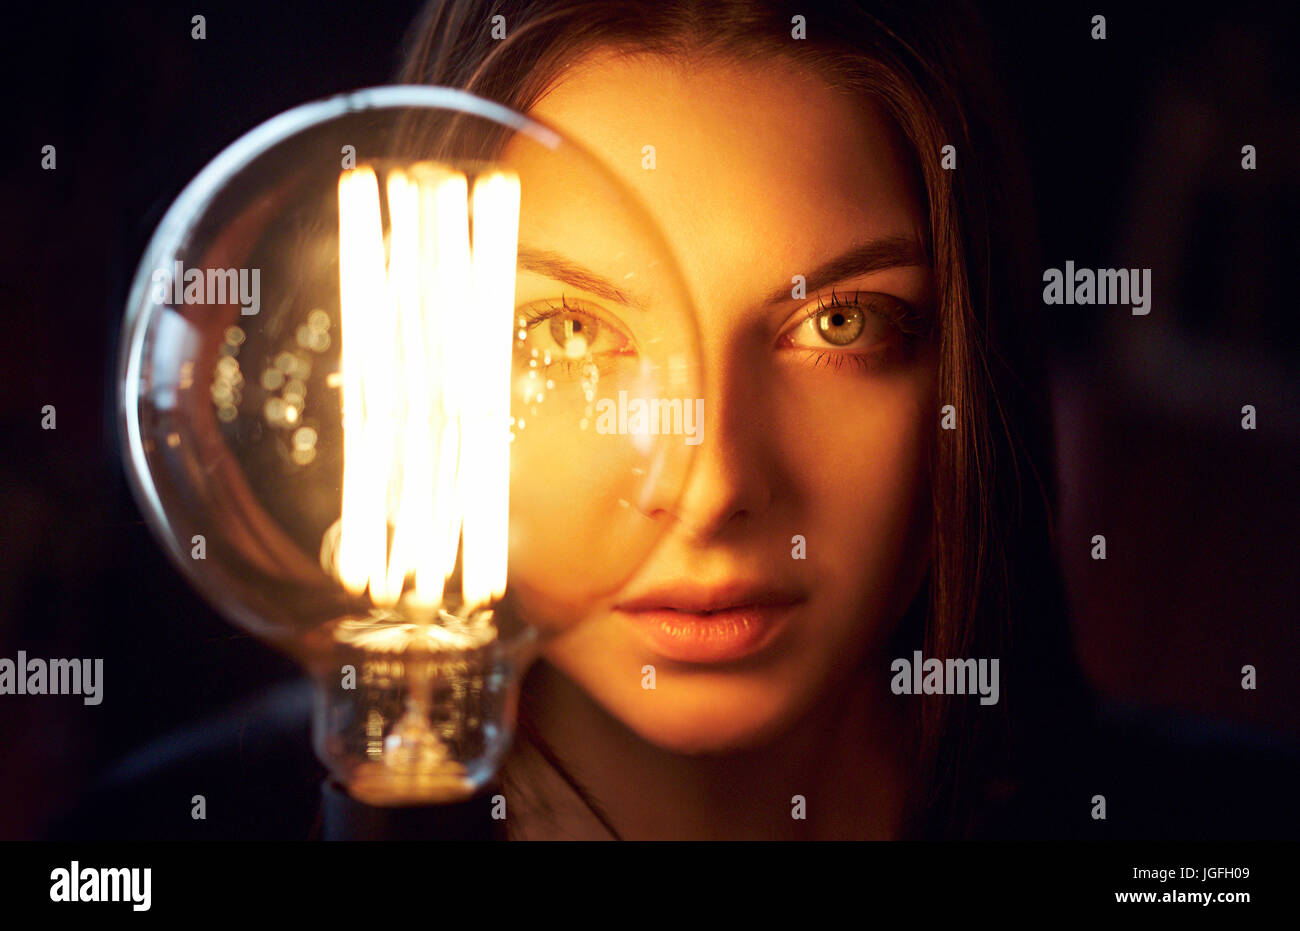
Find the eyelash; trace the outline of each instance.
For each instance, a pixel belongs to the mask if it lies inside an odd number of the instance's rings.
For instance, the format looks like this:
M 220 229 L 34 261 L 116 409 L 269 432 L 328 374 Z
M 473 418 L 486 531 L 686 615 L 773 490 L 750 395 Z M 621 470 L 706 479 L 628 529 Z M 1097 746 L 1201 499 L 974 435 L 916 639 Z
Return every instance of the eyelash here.
M 519 313 L 526 318 L 529 326 L 535 326 L 549 319 L 559 313 L 567 312 L 599 319 L 589 311 L 580 307 L 569 304 L 563 293 L 558 302 L 554 300 L 534 302 L 519 308 Z M 546 309 L 539 312 L 535 308 L 540 305 Z
M 827 351 L 810 349 L 802 347 L 795 347 L 795 351 L 800 352 L 804 358 L 810 359 L 814 366 L 825 365 L 836 371 L 849 364 L 859 371 L 874 371 L 884 363 L 880 353 L 873 353 L 846 351 Z
M 806 319 L 814 319 L 825 311 L 837 307 L 848 307 L 860 309 L 883 319 L 906 337 L 914 339 L 922 337 L 924 333 L 922 318 L 910 304 L 900 299 L 874 292 L 852 291 L 853 300 L 843 301 L 832 287 L 830 303 L 824 303 L 819 292 L 816 306 L 811 306 L 805 310 Z M 896 313 L 884 313 L 877 309 L 873 302 L 860 300 L 861 295 L 873 295 L 884 298 L 886 303 L 893 303 L 896 307 Z

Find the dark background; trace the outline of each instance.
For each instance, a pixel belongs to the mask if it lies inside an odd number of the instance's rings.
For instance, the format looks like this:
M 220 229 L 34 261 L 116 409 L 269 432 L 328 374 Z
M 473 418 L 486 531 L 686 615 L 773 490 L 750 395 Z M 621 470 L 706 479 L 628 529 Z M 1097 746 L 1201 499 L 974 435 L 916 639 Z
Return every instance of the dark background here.
M 1046 306 L 1063 496 L 1060 535 L 1080 654 L 1092 682 L 1107 696 L 1210 715 L 1300 737 L 1296 579 L 1297 497 L 1293 491 L 1300 455 L 1295 287 L 1299 112 L 1292 26 L 1266 5 L 1111 9 L 1105 42 L 1090 39 L 1092 6 L 1011 3 L 985 12 L 1030 167 L 1045 266 L 1151 267 L 1154 294 L 1150 316 L 1132 316 L 1126 307 Z M 154 225 L 183 186 L 227 144 L 262 121 L 300 102 L 390 80 L 417 4 L 248 3 L 177 9 L 35 6 L 7 16 L 8 64 L 15 68 L 7 123 L 1 282 L 4 357 L 0 369 L 0 656 L 104 657 L 104 703 L 87 708 L 78 697 L 0 696 L 0 838 L 31 837 L 113 760 L 160 734 L 297 672 L 294 665 L 220 619 L 183 581 L 154 542 L 126 489 L 116 443 L 112 378 L 127 286 Z M 1088 558 L 1094 533 L 1107 535 L 1108 560 Z M 1246 662 L 1260 670 L 1256 692 L 1239 687 Z M 207 40 L 189 38 L 193 13 L 207 16 Z M 57 146 L 57 170 L 40 170 L 41 146 Z M 1258 430 L 1241 430 L 1241 405 L 1257 407 Z M 1258 170 L 1239 167 L 1244 144 L 1257 146 Z M 57 409 L 57 430 L 41 430 L 41 407 Z

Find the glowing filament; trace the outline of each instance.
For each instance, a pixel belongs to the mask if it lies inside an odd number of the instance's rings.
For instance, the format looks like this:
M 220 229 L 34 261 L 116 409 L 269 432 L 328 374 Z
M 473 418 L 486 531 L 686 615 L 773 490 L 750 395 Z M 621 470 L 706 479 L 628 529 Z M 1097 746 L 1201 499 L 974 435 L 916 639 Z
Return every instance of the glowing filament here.
M 339 180 L 343 490 L 336 573 L 347 589 L 385 606 L 405 601 L 429 609 L 440 607 L 460 549 L 463 615 L 501 596 L 506 585 L 513 313 L 520 190 L 517 176 L 499 171 L 475 179 L 472 194 L 474 230 L 472 249 L 469 236 L 471 195 L 466 175 L 439 165 L 421 164 L 387 175 L 386 190 L 390 227 L 386 261 L 377 176 L 367 167 L 345 171 Z

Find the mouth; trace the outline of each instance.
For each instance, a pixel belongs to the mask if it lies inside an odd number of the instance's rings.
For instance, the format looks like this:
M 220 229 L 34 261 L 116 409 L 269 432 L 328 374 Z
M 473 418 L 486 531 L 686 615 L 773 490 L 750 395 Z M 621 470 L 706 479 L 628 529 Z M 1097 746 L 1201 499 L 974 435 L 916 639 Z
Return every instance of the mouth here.
M 803 594 L 745 583 L 733 583 L 707 588 L 688 583 L 665 587 L 615 606 L 647 647 L 665 658 L 685 663 L 708 664 L 734 661 L 758 653 L 775 640 L 797 607 L 807 599 Z

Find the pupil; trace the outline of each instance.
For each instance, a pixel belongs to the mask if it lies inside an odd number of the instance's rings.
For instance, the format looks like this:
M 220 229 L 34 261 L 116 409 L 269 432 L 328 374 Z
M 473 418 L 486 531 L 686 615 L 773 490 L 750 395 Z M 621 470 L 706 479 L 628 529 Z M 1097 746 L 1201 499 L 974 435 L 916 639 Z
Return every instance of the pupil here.
M 856 341 L 864 330 L 865 320 L 862 311 L 852 308 L 847 310 L 824 310 L 817 318 L 817 327 L 822 338 L 833 345 L 846 346 Z

